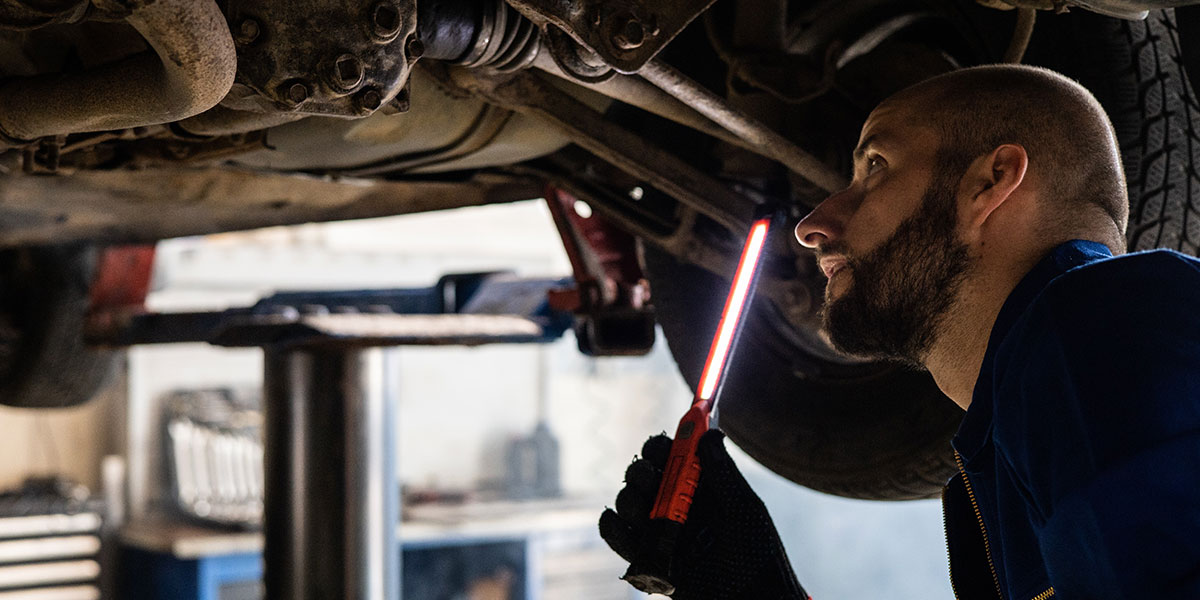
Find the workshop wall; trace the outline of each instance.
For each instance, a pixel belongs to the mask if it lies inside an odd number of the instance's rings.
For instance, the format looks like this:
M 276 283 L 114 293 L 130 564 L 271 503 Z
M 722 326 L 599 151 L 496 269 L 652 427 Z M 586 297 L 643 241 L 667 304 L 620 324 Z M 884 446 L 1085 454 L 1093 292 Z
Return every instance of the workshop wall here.
M 121 452 L 124 433 L 125 384 L 122 364 L 118 368 L 108 386 L 89 402 L 81 406 L 63 409 L 23 409 L 0 406 L 0 478 L 0 489 L 17 488 L 27 477 L 59 475 L 85 485 L 94 492 L 100 492 L 101 462 L 104 456 Z
M 406 482 L 424 489 L 450 491 L 503 488 L 509 444 L 529 434 L 543 417 L 559 442 L 561 486 L 568 494 L 603 497 L 615 493 L 623 480 L 624 468 L 650 432 L 672 429 L 691 396 L 676 370 L 664 343 L 657 344 L 650 356 L 594 359 L 579 353 L 571 335 L 549 346 L 497 346 L 472 349 L 406 348 L 395 352 L 400 378 L 399 411 L 400 471 Z M 539 414 L 539 402 L 545 405 L 545 415 Z

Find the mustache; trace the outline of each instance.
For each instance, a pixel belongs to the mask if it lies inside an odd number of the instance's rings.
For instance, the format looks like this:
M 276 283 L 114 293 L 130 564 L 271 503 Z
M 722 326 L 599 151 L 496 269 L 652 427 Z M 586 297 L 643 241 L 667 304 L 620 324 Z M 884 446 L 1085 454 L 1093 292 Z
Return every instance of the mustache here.
M 831 256 L 837 256 L 843 258 L 846 262 L 846 267 L 853 268 L 859 264 L 859 258 L 850 252 L 848 245 L 843 242 L 839 241 L 825 244 L 815 249 L 814 253 L 816 261 L 819 265 L 822 259 Z

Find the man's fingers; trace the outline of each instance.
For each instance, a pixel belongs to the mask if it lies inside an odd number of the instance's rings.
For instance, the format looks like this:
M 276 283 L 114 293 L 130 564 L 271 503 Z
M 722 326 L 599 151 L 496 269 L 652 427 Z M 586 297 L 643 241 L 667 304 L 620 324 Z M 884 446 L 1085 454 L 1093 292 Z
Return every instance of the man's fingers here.
M 632 486 L 641 491 L 654 490 L 649 493 L 655 493 L 660 483 L 662 475 L 662 471 L 646 459 L 637 459 L 628 466 L 625 475 L 625 482 L 628 486 Z
M 748 487 L 743 476 L 724 445 L 725 434 L 718 430 L 708 430 L 701 438 L 698 444 L 697 451 L 702 473 L 707 473 L 711 476 L 715 476 L 729 484 L 735 484 Z
M 717 470 L 736 470 L 736 465 L 728 453 L 724 445 L 725 434 L 719 430 L 713 429 L 704 433 L 697 446 L 697 453 L 702 469 Z
M 615 509 L 606 509 L 602 514 L 599 521 L 600 534 L 614 551 L 631 563 L 639 553 L 640 533 L 639 525 L 643 528 L 651 522 L 649 518 L 662 476 L 662 470 L 669 456 L 672 440 L 664 434 L 650 437 L 643 446 L 640 458 L 633 461 L 627 469 L 625 475 L 625 487 L 618 493 L 615 503 Z
M 626 486 L 617 495 L 614 506 L 617 513 L 623 518 L 632 523 L 646 523 L 649 519 L 655 497 L 654 493 L 648 494 L 643 491 Z
M 606 509 L 600 517 L 598 526 L 600 535 L 610 547 L 614 551 L 628 562 L 632 562 L 637 554 L 639 537 L 635 528 L 611 509 Z
M 748 509 L 752 505 L 765 513 L 766 508 L 745 479 L 724 445 L 725 435 L 718 430 L 710 430 L 703 435 L 698 443 L 697 452 L 701 468 L 701 483 L 697 493 L 697 499 L 703 496 L 717 504 L 707 508 L 720 511 L 725 509 L 724 504 L 734 497 L 740 497 L 738 510 Z M 714 485 L 724 490 L 722 494 L 711 494 Z
M 670 451 L 672 439 L 662 433 L 649 438 L 644 444 L 641 453 L 644 458 L 661 470 L 665 467 Z

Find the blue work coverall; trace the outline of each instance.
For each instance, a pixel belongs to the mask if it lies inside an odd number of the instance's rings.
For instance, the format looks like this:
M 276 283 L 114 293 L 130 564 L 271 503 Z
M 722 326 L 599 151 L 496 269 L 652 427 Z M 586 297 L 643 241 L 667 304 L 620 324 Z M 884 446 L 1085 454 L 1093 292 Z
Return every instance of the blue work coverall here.
M 1113 257 L 1103 244 L 1074 240 L 1057 247 L 1027 274 L 1006 300 L 993 327 L 971 403 L 953 443 L 960 469 L 944 490 L 943 500 L 953 588 L 960 599 L 1061 600 L 1123 598 L 1200 600 L 1200 260 L 1164 249 Z

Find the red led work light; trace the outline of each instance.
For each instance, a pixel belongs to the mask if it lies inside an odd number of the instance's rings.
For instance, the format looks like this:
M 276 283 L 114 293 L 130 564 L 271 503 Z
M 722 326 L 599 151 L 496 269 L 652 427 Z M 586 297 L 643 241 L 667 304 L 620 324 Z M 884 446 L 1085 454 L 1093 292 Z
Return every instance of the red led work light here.
M 752 226 L 743 250 L 719 324 L 690 409 L 681 420 L 677 429 L 667 464 L 651 515 L 651 519 L 667 519 L 679 523 L 685 523 L 700 474 L 700 467 L 696 453 L 699 437 L 710 428 L 710 416 L 714 414 L 723 375 L 728 362 L 739 325 L 749 301 L 760 259 L 771 223 L 771 217 L 758 219 Z
M 700 385 L 696 393 L 695 400 L 709 400 L 713 398 L 717 385 L 725 367 L 734 336 L 743 313 L 744 309 L 770 225 L 769 219 L 761 219 L 754 224 L 746 242 L 724 309 L 701 376 Z

